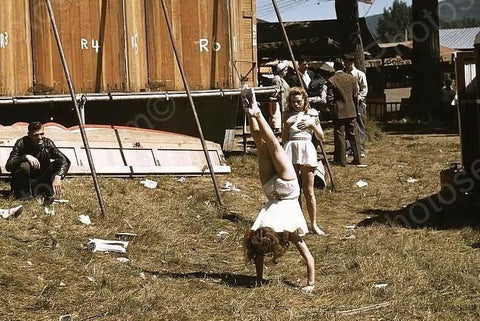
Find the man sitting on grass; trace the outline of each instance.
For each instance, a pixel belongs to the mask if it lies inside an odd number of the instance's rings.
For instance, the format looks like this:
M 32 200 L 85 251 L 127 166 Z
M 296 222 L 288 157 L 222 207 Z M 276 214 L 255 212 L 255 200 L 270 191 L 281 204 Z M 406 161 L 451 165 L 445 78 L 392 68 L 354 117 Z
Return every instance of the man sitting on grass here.
M 66 156 L 56 147 L 52 140 L 44 137 L 44 127 L 42 123 L 38 122 L 31 122 L 28 127 L 28 135 L 17 140 L 9 157 L 6 164 L 6 170 L 12 173 L 11 185 L 13 196 L 17 199 L 30 199 L 35 196 L 40 195 L 45 196 L 44 203 L 46 205 L 52 204 L 54 195 L 59 195 L 61 191 L 61 181 L 67 173 L 70 166 L 70 162 Z

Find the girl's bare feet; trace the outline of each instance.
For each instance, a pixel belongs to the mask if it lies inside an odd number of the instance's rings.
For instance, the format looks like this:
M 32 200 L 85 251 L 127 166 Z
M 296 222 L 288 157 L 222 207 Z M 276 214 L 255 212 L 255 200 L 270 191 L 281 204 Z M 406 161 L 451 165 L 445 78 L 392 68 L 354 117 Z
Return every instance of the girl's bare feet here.
M 242 101 L 243 108 L 245 113 L 246 113 L 252 117 L 257 117 L 259 116 L 261 112 L 257 102 L 255 94 L 253 88 L 248 87 L 248 85 L 245 85 L 242 89 L 241 93 Z
M 310 294 L 314 291 L 315 285 L 314 287 L 314 282 L 307 282 L 307 285 L 301 288 L 301 290 L 303 293 Z
M 320 236 L 326 236 L 326 233 L 315 224 L 315 226 L 314 224 L 311 230 L 312 233 L 317 235 Z

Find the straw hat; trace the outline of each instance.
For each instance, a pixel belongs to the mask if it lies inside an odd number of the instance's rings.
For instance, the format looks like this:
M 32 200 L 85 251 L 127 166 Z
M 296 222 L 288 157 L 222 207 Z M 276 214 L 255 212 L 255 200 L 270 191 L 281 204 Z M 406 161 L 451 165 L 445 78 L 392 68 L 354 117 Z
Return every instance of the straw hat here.
M 277 64 L 276 68 L 277 72 L 279 72 L 283 70 L 288 67 L 288 65 L 287 61 L 283 60 L 284 61 L 281 61 Z

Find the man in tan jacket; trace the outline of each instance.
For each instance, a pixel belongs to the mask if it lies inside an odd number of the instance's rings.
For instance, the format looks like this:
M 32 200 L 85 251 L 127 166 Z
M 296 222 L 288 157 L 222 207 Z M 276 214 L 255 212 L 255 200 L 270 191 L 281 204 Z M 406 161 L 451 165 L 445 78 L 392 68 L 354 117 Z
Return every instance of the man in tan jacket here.
M 344 63 L 342 59 L 337 58 L 334 63 L 335 75 L 328 79 L 327 84 L 327 100 L 333 111 L 334 135 L 334 143 L 335 147 L 334 154 L 334 163 L 338 164 L 342 166 L 346 166 L 345 134 L 351 145 L 354 158 L 352 164 L 359 165 L 360 161 L 359 147 L 356 132 L 357 132 L 356 117 L 356 105 L 358 97 L 358 86 L 355 77 L 344 72 Z

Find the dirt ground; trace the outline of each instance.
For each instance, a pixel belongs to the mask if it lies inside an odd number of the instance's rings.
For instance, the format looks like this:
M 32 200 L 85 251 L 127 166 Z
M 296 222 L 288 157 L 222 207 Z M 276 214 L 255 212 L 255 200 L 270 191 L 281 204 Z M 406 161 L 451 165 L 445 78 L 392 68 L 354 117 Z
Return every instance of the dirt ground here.
M 157 189 L 147 189 L 136 179 L 101 178 L 101 184 L 107 211 L 106 219 L 101 218 L 90 178 L 66 179 L 63 197 L 70 203 L 55 205 L 55 216 L 48 216 L 36 201 L 25 203 L 23 213 L 15 219 L 0 219 L 0 320 L 58 320 L 61 315 L 71 315 L 74 320 L 478 320 L 480 316 L 480 260 L 478 220 L 463 220 L 464 209 L 453 210 L 447 219 L 438 214 L 446 203 L 430 197 L 440 190 L 439 172 L 460 157 L 459 136 L 414 124 L 389 124 L 386 133 L 370 129 L 364 168 L 332 166 L 337 191 L 318 190 L 316 194 L 320 225 L 328 233 L 327 237 L 306 236 L 306 241 L 316 260 L 316 286 L 313 295 L 304 294 L 299 290 L 305 281 L 305 265 L 294 247 L 275 265 L 268 266 L 265 277 L 270 283 L 260 288 L 254 288 L 254 268 L 244 262 L 242 239 L 265 199 L 259 185 L 255 154 L 231 156 L 226 159 L 233 169 L 231 174 L 217 177 L 220 186 L 229 181 L 240 190 L 221 192 L 225 208 L 218 211 L 210 176 L 180 179 L 176 177 L 148 177 L 160 183 Z M 93 253 L 86 243 L 92 238 L 114 239 L 117 232 L 136 233 L 136 237 L 128 245 L 126 254 Z M 327 130 L 325 148 L 329 156 L 333 148 L 332 132 Z M 0 207 L 5 208 L 18 203 L 10 198 L 1 198 Z M 89 214 L 92 225 L 83 225 L 78 219 L 79 214 Z M 355 185 L 361 179 L 369 185 L 360 189 Z M 418 199 L 431 203 L 429 207 L 418 206 Z M 8 190 L 8 182 L 1 182 L 0 189 Z M 129 262 L 118 262 L 118 257 L 127 257 Z

